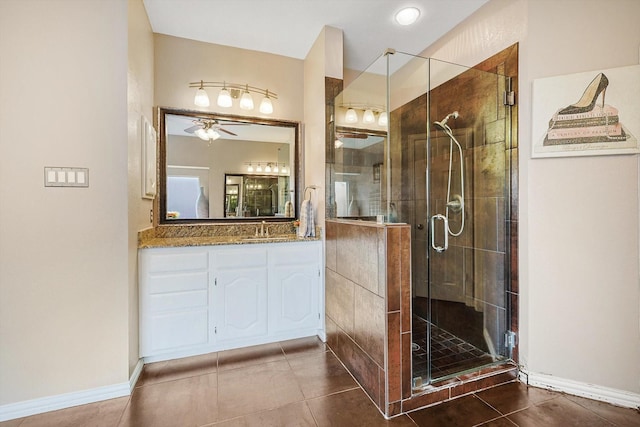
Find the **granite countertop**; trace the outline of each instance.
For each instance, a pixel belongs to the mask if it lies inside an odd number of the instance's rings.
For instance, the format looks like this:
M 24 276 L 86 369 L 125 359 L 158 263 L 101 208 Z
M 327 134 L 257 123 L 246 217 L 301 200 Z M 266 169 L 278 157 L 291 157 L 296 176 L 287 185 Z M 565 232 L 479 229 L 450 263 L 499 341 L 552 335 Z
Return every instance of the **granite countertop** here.
M 260 223 L 237 223 L 235 224 L 200 225 L 164 225 L 143 230 L 138 233 L 138 248 L 142 249 L 147 248 L 201 246 L 224 245 L 235 245 L 300 242 L 321 240 L 321 230 L 316 227 L 316 237 L 308 237 L 302 238 L 297 236 L 296 231 L 290 223 L 268 223 L 269 237 L 260 237 L 255 235 L 261 225 Z
M 311 237 L 301 238 L 294 234 L 288 235 L 276 235 L 265 238 L 257 238 L 253 236 L 207 236 L 185 237 L 154 237 L 140 241 L 138 246 L 140 249 L 149 248 L 172 247 L 200 246 L 231 245 L 261 244 L 268 243 L 283 243 L 313 241 L 320 240 L 320 237 Z

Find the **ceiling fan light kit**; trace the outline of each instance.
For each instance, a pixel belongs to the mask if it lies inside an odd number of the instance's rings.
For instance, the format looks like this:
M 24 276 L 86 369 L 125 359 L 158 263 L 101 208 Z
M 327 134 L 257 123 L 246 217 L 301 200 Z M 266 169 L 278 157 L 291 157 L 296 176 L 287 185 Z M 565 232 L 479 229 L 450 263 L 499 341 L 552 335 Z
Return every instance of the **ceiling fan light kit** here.
M 263 96 L 259 108 L 260 113 L 265 114 L 273 114 L 273 106 L 272 99 L 278 99 L 277 94 L 268 90 L 244 84 L 229 83 L 225 81 L 221 82 L 206 82 L 202 80 L 201 81 L 188 83 L 190 88 L 197 88 L 196 94 L 194 100 L 195 105 L 201 107 L 210 107 L 210 101 L 205 88 L 221 88 L 216 102 L 219 107 L 225 108 L 229 108 L 233 106 L 233 100 L 240 98 L 239 105 L 241 109 L 249 111 L 254 109 L 254 103 L 252 93 L 258 94 Z

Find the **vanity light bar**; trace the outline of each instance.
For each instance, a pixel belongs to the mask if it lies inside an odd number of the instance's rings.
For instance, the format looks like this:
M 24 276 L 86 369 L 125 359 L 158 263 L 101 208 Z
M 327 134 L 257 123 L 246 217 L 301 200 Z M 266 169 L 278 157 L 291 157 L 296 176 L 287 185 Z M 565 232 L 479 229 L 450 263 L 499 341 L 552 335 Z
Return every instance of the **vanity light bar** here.
M 205 88 L 220 88 L 221 90 L 218 95 L 217 100 L 217 105 L 221 107 L 228 108 L 233 105 L 233 99 L 240 99 L 239 108 L 247 110 L 253 110 L 254 104 L 250 93 L 256 93 L 264 96 L 259 107 L 259 111 L 264 114 L 271 114 L 273 111 L 272 99 L 278 99 L 278 95 L 268 89 L 264 89 L 246 84 L 230 83 L 225 81 L 221 82 L 209 82 L 201 80 L 202 81 L 189 83 L 189 88 L 197 88 L 196 94 L 194 100 L 195 105 L 202 107 L 209 107 L 210 101 Z

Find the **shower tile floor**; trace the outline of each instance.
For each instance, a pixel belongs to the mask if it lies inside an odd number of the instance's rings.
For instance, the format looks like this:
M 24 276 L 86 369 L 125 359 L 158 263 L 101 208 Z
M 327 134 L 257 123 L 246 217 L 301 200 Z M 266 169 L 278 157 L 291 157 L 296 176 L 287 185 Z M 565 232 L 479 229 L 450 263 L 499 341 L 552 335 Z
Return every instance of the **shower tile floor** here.
M 431 379 L 444 379 L 466 371 L 491 364 L 496 361 L 492 356 L 452 334 L 434 325 L 419 317 L 414 316 L 412 337 L 414 343 L 412 352 L 413 378 L 421 377 L 424 382 L 428 381 L 427 336 L 427 328 L 431 325 L 431 332 L 430 345 L 432 353 L 431 362 Z

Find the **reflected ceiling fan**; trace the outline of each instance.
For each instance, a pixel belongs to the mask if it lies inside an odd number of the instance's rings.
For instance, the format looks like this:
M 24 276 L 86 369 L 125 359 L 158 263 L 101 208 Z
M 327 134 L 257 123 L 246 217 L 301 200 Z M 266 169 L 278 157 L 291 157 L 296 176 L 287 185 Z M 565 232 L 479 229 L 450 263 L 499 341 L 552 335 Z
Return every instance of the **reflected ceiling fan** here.
M 232 136 L 238 136 L 235 133 L 223 128 L 221 123 L 216 120 L 206 119 L 197 119 L 193 121 L 194 125 L 184 130 L 187 133 L 191 133 L 206 141 L 215 140 L 221 137 L 220 131 Z M 224 126 L 237 125 L 246 125 L 243 123 L 229 123 Z

